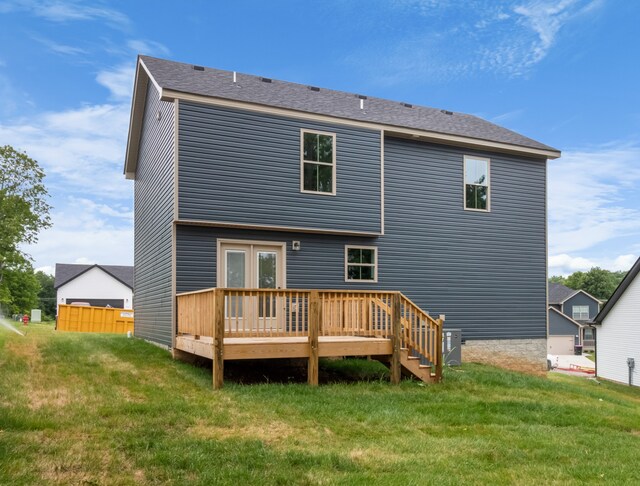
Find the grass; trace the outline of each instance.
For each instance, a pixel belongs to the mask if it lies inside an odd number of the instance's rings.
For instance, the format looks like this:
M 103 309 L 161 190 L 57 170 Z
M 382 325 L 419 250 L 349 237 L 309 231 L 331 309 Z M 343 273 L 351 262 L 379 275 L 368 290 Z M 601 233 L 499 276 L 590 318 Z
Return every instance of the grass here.
M 640 484 L 640 390 L 614 384 L 558 375 L 540 378 L 473 364 L 446 371 L 443 385 L 425 385 L 410 380 L 394 387 L 386 381 L 384 368 L 363 360 L 324 362 L 322 374 L 329 383 L 314 389 L 299 383 L 266 383 L 249 385 L 227 382 L 223 391 L 212 392 L 210 370 L 172 361 L 167 352 L 141 341 L 117 335 L 98 335 L 54 332 L 50 325 L 30 324 L 24 338 L 0 327 L 0 484 L 363 484 L 405 485 L 424 484 L 576 484 L 605 481 L 611 484 Z

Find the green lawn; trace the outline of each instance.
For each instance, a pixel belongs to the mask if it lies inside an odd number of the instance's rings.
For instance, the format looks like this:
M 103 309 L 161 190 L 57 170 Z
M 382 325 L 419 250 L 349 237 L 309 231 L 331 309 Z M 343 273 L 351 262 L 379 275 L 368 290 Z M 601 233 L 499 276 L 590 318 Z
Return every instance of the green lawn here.
M 327 484 L 382 484 L 387 485 L 456 484 L 573 484 L 596 481 L 611 484 L 640 484 L 640 389 L 553 374 L 548 380 L 472 364 L 445 372 L 445 383 L 426 386 L 410 380 L 394 387 L 385 380 L 383 369 L 370 361 L 324 362 L 323 375 L 332 382 L 313 389 L 301 383 L 268 383 L 249 385 L 227 382 L 223 391 L 212 392 L 210 370 L 172 361 L 166 351 L 126 336 L 58 333 L 49 325 L 30 325 L 25 338 L 0 327 L 0 484 Z M 349 380 L 356 373 L 362 381 Z

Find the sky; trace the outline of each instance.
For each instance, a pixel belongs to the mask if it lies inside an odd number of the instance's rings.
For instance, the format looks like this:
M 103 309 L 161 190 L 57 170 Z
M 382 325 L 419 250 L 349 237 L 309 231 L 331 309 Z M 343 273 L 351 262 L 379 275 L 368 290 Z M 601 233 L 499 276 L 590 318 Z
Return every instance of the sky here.
M 25 151 L 43 166 L 51 198 L 53 227 L 42 232 L 37 244 L 27 247 L 35 268 L 52 273 L 56 262 L 133 265 L 133 183 L 122 176 L 136 56 L 141 54 L 477 115 L 563 151 L 563 157 L 549 162 L 548 184 L 549 275 L 563 275 L 597 266 L 612 270 L 628 270 L 640 254 L 640 32 L 640 2 L 616 0 L 497 1 L 479 0 L 360 0 L 182 1 L 76 1 L 0 0 L 0 142 Z

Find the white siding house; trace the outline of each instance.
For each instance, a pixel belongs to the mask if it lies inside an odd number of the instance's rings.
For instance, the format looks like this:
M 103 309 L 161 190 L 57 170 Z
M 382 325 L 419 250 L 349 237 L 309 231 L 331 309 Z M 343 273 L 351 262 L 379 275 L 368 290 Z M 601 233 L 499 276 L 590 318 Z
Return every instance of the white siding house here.
M 597 376 L 618 382 L 640 387 L 640 276 L 640 258 L 632 268 L 616 290 L 613 295 L 595 319 L 598 324 L 596 346 Z M 630 370 L 627 359 L 634 359 L 635 367 Z
M 132 309 L 133 299 L 133 267 L 129 266 L 57 264 L 55 285 L 57 292 L 57 304 L 70 304 L 74 302 L 85 302 L 95 306 L 107 306 Z

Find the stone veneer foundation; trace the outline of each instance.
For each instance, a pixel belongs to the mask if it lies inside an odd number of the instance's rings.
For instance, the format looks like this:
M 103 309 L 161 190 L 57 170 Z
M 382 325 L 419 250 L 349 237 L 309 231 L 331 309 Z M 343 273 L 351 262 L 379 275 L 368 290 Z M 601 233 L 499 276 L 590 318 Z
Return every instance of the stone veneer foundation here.
M 493 365 L 511 370 L 528 372 L 537 374 L 546 372 L 547 368 L 547 343 L 546 339 L 502 339 L 500 340 L 468 340 L 461 347 L 463 363 L 474 362 Z

